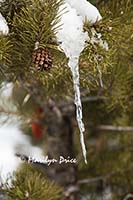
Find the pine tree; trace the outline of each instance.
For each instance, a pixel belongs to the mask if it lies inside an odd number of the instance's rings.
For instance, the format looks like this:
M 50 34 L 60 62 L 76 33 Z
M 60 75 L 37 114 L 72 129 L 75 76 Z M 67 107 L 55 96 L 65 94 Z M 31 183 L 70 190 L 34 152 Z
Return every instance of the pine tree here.
M 35 0 L 16 0 L 7 0 L 0 3 L 0 11 L 7 21 L 10 31 L 8 35 L 0 34 L 0 82 L 6 81 L 14 84 L 12 99 L 17 106 L 17 115 L 23 118 L 22 128 L 26 134 L 31 135 L 33 142 L 37 142 L 43 144 L 49 156 L 56 159 L 61 155 L 65 157 L 75 157 L 79 160 L 77 165 L 62 165 L 54 164 L 49 167 L 41 166 L 44 169 L 40 171 L 40 165 L 32 163 L 26 164 L 24 169 L 16 173 L 16 180 L 12 178 L 13 187 L 7 187 L 2 191 L 6 199 L 46 199 L 65 199 L 67 195 L 71 200 L 71 185 L 73 185 L 72 198 L 77 199 L 88 194 L 92 195 L 90 199 L 96 199 L 96 195 L 103 194 L 105 189 L 109 186 L 112 191 L 112 199 L 116 200 L 125 197 L 128 193 L 132 193 L 133 182 L 132 171 L 133 167 L 132 162 L 132 134 L 133 130 L 132 125 L 132 113 L 133 109 L 132 102 L 133 81 L 132 60 L 132 2 L 124 0 L 91 1 L 98 5 L 103 19 L 91 25 L 87 20 L 84 24 L 84 30 L 88 33 L 90 40 L 87 41 L 85 49 L 81 53 L 79 62 L 80 70 L 80 85 L 84 119 L 86 130 L 85 139 L 87 147 L 87 156 L 88 164 L 85 165 L 82 158 L 82 154 L 79 142 L 78 130 L 75 119 L 75 108 L 73 104 L 73 86 L 71 74 L 68 64 L 68 60 L 63 51 L 59 48 L 59 44 L 56 39 L 56 33 L 62 26 L 57 26 L 62 14 L 58 12 L 59 7 L 65 2 L 62 0 L 41 1 Z M 10 114 L 9 108 L 0 106 L 0 111 Z M 48 178 L 53 179 L 56 183 L 65 188 L 63 193 L 61 188 L 53 184 Z M 31 119 L 32 131 L 29 125 L 28 119 Z M 26 189 L 31 196 L 25 197 Z M 42 141 L 36 141 L 37 137 L 41 137 Z M 29 99 L 25 101 L 26 95 L 29 95 Z M 81 180 L 87 178 L 86 182 Z M 29 169 L 29 165 L 34 165 L 30 168 Z M 23 177 L 27 176 L 27 180 Z

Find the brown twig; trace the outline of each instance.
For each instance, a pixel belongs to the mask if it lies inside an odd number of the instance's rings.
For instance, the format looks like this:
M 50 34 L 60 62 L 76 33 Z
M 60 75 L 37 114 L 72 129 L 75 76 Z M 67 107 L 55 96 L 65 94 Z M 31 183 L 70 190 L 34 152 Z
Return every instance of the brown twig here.
M 104 176 L 94 177 L 96 178 L 92 178 L 80 180 L 76 183 L 79 185 L 79 186 L 85 184 L 90 184 L 100 181 L 106 181 L 106 179 L 107 179 L 118 174 L 124 173 L 127 172 L 128 172 L 133 169 L 129 168 L 121 171 L 115 171 L 108 174 Z
M 106 125 L 100 125 L 96 127 L 96 129 L 106 131 L 112 131 L 125 132 L 133 132 L 133 127 L 131 126 L 120 126 Z

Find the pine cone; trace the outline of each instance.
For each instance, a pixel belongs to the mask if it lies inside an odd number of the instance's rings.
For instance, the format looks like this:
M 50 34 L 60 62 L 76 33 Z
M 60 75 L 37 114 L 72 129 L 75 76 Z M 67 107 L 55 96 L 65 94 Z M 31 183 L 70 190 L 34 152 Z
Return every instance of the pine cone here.
M 39 48 L 35 50 L 34 51 L 32 55 L 33 59 L 33 63 L 34 63 L 36 68 L 38 69 L 36 70 L 43 71 L 45 70 L 46 71 L 51 69 L 52 65 L 52 57 L 50 53 L 47 48 Z

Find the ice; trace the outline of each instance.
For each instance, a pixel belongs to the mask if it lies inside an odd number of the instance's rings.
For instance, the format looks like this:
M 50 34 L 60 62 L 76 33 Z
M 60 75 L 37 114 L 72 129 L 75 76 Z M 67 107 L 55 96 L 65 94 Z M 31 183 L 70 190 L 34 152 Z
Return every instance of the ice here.
M 94 45 L 98 45 L 102 48 L 107 51 L 109 50 L 109 47 L 107 41 L 102 39 L 102 35 L 101 33 L 97 33 L 95 29 L 93 28 L 91 28 L 91 36 L 88 41 L 93 45 L 96 46 Z M 95 54 L 95 62 L 97 63 L 96 65 L 98 72 L 99 79 L 101 88 L 102 88 L 104 87 L 102 77 L 101 67 L 99 66 L 98 61 L 99 59 L 103 59 L 102 58 L 101 56 L 97 54 L 96 56 Z
M 85 145 L 84 136 L 83 134 L 85 130 L 83 121 L 82 120 L 83 116 L 82 115 L 82 107 L 80 95 L 80 86 L 79 75 L 79 71 L 78 58 L 75 58 L 71 57 L 70 59 L 69 57 L 69 61 L 68 64 L 71 70 L 73 79 L 74 88 L 75 94 L 75 98 L 76 112 L 76 116 L 78 124 L 78 125 L 80 132 L 80 141 L 82 148 L 83 155 L 85 160 L 86 165 L 87 164 L 86 153 L 86 149 Z
M 64 50 L 65 53 L 67 58 L 69 58 L 68 66 L 69 66 L 72 73 L 75 95 L 76 115 L 78 125 L 80 132 L 80 141 L 84 158 L 85 162 L 86 163 L 87 163 L 86 154 L 86 149 L 84 140 L 84 136 L 83 134 L 85 130 L 84 125 L 82 119 L 82 107 L 80 95 L 80 83 L 79 78 L 80 80 L 79 73 L 79 64 L 78 66 L 80 53 L 81 53 L 85 46 L 85 41 L 87 40 L 88 36 L 87 32 L 83 32 L 83 21 L 81 16 L 78 16 L 75 9 L 70 7 L 71 6 L 67 3 L 60 7 L 61 10 L 65 7 L 67 11 L 62 15 L 61 22 L 62 26 L 60 30 L 59 30 L 57 34 L 57 38 L 60 43 L 60 47 Z
M 91 23 L 90 24 L 94 23 L 102 18 L 97 8 L 87 1 L 85 0 L 65 0 L 65 1 L 64 5 L 60 6 L 59 11 L 60 12 L 63 10 L 64 13 L 62 13 L 61 20 L 58 26 L 61 25 L 61 27 L 58 32 L 56 36 L 61 48 L 62 48 L 65 53 L 66 57 L 69 59 L 68 64 L 72 74 L 74 89 L 75 94 L 76 116 L 78 125 L 80 132 L 80 141 L 84 158 L 85 162 L 86 163 L 87 163 L 86 154 L 86 150 L 84 138 L 84 134 L 83 134 L 85 130 L 84 125 L 82 118 L 83 118 L 82 113 L 82 107 L 80 95 L 80 85 L 79 64 L 79 57 L 85 46 L 85 42 L 89 39 L 88 34 L 88 33 L 83 31 L 84 21 L 87 20 Z M 99 77 L 101 81 L 101 85 L 103 86 L 102 79 L 102 75 L 101 72 Z M 107 45 L 102 43 L 102 39 L 101 41 L 100 41 L 105 48 L 107 48 Z M 91 38 L 92 43 L 94 38 L 96 40 L 95 37 Z M 100 69 L 99 67 L 99 71 L 100 73 Z

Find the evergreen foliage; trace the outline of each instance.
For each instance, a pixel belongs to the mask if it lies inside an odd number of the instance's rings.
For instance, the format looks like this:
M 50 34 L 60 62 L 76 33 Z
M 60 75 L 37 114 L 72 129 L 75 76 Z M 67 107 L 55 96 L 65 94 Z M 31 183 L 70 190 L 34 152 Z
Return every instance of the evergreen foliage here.
M 0 45 L 1 43 L 0 48 L 0 65 L 3 66 L 1 65 L 5 66 L 3 65 L 9 65 L 11 60 L 10 61 L 11 57 L 10 59 L 10 54 L 12 46 L 10 40 L 6 37 L 0 36 Z
M 55 33 L 57 28 L 56 25 L 59 20 L 59 14 L 57 15 L 58 8 L 62 1 L 45 2 L 41 1 L 31 1 L 32 5 L 27 3 L 25 7 L 13 18 L 13 25 L 12 32 L 9 39 L 13 46 L 12 51 L 10 57 L 10 71 L 14 72 L 15 77 L 22 73 L 26 81 L 30 76 L 32 81 L 33 80 L 44 86 L 45 94 L 49 95 L 54 93 L 57 97 L 62 94 L 64 96 L 66 92 L 66 85 L 69 89 L 67 92 L 69 96 L 72 92 L 72 85 L 71 76 L 67 64 L 66 60 L 64 56 L 58 49 L 58 45 L 55 39 Z M 113 3 L 108 5 L 108 4 L 103 7 L 103 13 L 104 19 L 93 27 L 90 27 L 90 25 L 85 25 L 85 31 L 88 31 L 90 38 L 92 37 L 92 30 L 102 34 L 102 39 L 107 42 L 109 46 L 109 50 L 107 51 L 97 44 L 91 44 L 89 40 L 86 48 L 82 54 L 80 60 L 81 88 L 88 88 L 96 91 L 99 87 L 99 69 L 102 74 L 104 80 L 104 74 L 105 76 L 104 85 L 106 90 L 106 77 L 111 77 L 109 74 L 116 70 L 113 63 L 117 63 L 118 59 L 118 55 L 125 57 L 119 53 L 125 54 L 128 50 L 124 48 L 129 46 L 128 52 L 131 56 L 131 45 L 127 45 L 131 43 L 131 13 L 131 6 L 129 3 L 124 4 L 124 0 L 122 5 Z M 34 49 L 36 42 L 39 42 L 39 47 L 48 47 L 53 55 L 53 68 L 50 73 L 41 73 L 36 71 L 32 62 L 32 53 Z M 120 15 L 123 3 L 126 11 L 123 10 L 123 14 Z M 60 85 L 63 84 L 65 89 L 60 90 Z M 123 40 L 123 46 L 119 47 L 120 43 L 121 45 Z M 116 13 L 119 13 L 119 16 L 116 16 Z M 127 44 L 124 44 L 126 40 Z M 56 89 L 57 93 L 54 92 Z M 4 9 L 4 4 L 2 8 Z M 5 52 L 2 53 L 5 55 Z M 119 91 L 117 94 L 119 95 Z
M 24 165 L 24 166 L 13 175 L 15 176 L 11 178 L 12 180 L 10 184 L 6 184 L 4 191 L 5 194 L 6 192 L 6 200 L 22 200 L 26 199 L 31 200 L 36 200 L 36 199 L 40 200 L 44 199 L 51 200 L 63 200 L 63 193 L 61 188 L 54 183 L 49 181 L 44 174 L 30 167 Z
M 23 1 L 15 0 L 11 1 L 13 0 L 8 0 L 6 1 L 2 1 L 0 2 L 1 12 L 2 14 L 6 19 L 7 20 L 10 27 L 11 29 L 12 25 L 12 22 L 15 15 L 16 14 L 18 14 L 24 6 L 25 8 L 27 4 L 31 2 L 30 0 L 21 0 Z

